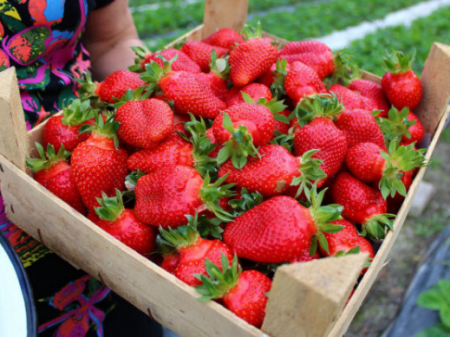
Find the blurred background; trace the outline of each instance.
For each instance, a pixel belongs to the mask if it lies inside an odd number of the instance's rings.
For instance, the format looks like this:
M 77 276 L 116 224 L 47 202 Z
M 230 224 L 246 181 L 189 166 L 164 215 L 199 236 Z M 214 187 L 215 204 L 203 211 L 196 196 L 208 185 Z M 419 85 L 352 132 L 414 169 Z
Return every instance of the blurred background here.
M 449 20 L 450 16 L 450 0 L 423 1 L 419 0 L 318 0 L 314 1 L 308 0 L 299 1 L 289 0 L 250 0 L 249 13 L 249 22 L 254 24 L 260 20 L 265 31 L 288 40 L 319 39 L 326 43 L 335 51 L 345 48 L 363 69 L 382 76 L 384 72 L 382 59 L 386 50 L 401 50 L 407 52 L 415 49 L 417 53 L 414 69 L 419 76 L 431 46 L 434 41 L 450 44 Z M 379 277 L 352 324 L 346 337 L 367 336 L 378 336 L 389 326 L 400 307 L 406 290 L 432 242 L 448 226 L 450 215 L 450 155 L 450 132 L 447 126 L 442 135 L 414 204 L 390 256 L 390 262 L 381 272 Z M 161 49 L 168 43 L 202 23 L 204 0 L 130 0 L 130 7 L 140 35 L 152 52 Z

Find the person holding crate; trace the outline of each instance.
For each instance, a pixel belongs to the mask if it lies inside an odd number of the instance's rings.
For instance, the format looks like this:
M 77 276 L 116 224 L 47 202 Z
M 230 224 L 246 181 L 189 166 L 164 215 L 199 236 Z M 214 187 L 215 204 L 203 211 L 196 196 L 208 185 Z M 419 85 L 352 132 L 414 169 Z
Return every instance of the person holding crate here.
M 100 81 L 113 71 L 125 69 L 134 62 L 134 54 L 130 46 L 143 45 L 140 41 L 126 0 L 27 0 L 23 1 L 2 1 L 0 5 L 0 71 L 15 66 L 28 130 L 35 127 L 53 114 L 61 110 L 65 104 L 77 96 L 78 85 L 76 81 L 91 69 L 95 79 Z M 39 336 L 68 336 L 74 334 L 78 336 L 161 336 L 163 331 L 160 326 L 116 295 L 90 276 L 73 268 L 13 224 L 7 220 L 0 190 L 0 232 L 9 239 L 25 267 L 33 289 L 38 314 Z

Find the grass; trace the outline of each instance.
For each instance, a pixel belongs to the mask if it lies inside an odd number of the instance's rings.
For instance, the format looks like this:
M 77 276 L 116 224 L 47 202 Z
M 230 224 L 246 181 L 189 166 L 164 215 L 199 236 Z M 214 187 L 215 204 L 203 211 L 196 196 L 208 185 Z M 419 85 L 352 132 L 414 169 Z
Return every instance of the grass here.
M 438 211 L 431 216 L 431 218 L 423 219 L 419 219 L 421 220 L 416 222 L 415 230 L 414 231 L 417 236 L 420 236 L 425 238 L 429 238 L 434 236 L 441 232 L 448 224 L 448 215 L 441 211 Z

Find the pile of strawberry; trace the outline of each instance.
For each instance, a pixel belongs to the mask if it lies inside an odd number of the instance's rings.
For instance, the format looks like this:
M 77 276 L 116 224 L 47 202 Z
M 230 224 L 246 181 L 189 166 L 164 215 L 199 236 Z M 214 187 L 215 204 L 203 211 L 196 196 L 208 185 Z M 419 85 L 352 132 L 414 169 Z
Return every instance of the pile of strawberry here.
M 389 70 L 383 77 L 381 85 L 362 79 L 348 57 L 340 53 L 334 55 L 325 44 L 315 41 L 290 42 L 281 50 L 270 38 L 261 38 L 261 27 L 253 28 L 246 26 L 241 34 L 229 29 L 222 29 L 202 41 L 186 41 L 180 49 L 167 49 L 153 54 L 141 48 L 134 49 L 140 57 L 130 71 L 116 71 L 100 83 L 92 82 L 88 75 L 80 90 L 80 97 L 62 110 L 62 115 L 52 117 L 44 126 L 44 146 L 37 144 L 40 156 L 27 161 L 37 181 L 107 232 L 191 286 L 196 286 L 203 300 L 217 299 L 238 316 L 257 327 L 262 325 L 272 273 L 280 264 L 309 261 L 323 257 L 364 252 L 372 259 L 375 253 L 371 242 L 384 239 L 419 167 L 425 165 L 424 151 L 416 148 L 424 136 L 423 126 L 413 113 L 421 98 L 422 85 L 411 69 L 412 60 L 398 51 L 385 60 Z

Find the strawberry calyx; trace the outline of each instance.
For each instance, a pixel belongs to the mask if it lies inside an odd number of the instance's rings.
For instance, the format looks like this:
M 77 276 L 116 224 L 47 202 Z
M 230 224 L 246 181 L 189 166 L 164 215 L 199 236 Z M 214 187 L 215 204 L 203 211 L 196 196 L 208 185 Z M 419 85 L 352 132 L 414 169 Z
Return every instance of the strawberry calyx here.
M 408 120 L 409 108 L 407 107 L 403 108 L 399 113 L 398 109 L 393 106 L 388 113 L 388 118 L 376 117 L 377 122 L 381 129 L 385 137 L 386 142 L 390 142 L 396 139 L 401 140 L 403 135 L 407 138 L 411 138 L 411 134 L 409 128 L 418 122 L 415 120 Z
M 312 189 L 305 189 L 305 194 L 308 200 L 311 204 L 310 211 L 311 216 L 314 220 L 314 223 L 316 227 L 316 234 L 311 239 L 310 255 L 313 257 L 317 249 L 318 243 L 322 249 L 328 253 L 329 253 L 329 249 L 327 239 L 323 233 L 336 233 L 342 230 L 344 226 L 332 224 L 332 221 L 343 219 L 342 218 L 341 214 L 344 207 L 338 204 L 330 204 L 325 206 L 321 206 L 325 193 L 327 189 L 322 190 L 320 193 L 317 193 L 317 185 L 316 183 Z
M 415 50 L 410 54 L 406 54 L 401 51 L 394 51 L 391 53 L 387 53 L 387 56 L 383 58 L 387 71 L 394 74 L 402 74 L 407 72 L 412 69 L 412 64 L 415 59 L 416 52 Z
M 211 53 L 210 72 L 214 73 L 220 78 L 226 80 L 229 78 L 229 74 L 230 68 L 228 61 L 228 56 L 222 58 L 218 58 L 215 49 L 213 49 Z
M 102 198 L 95 198 L 101 206 L 99 207 L 94 207 L 95 212 L 99 217 L 101 219 L 106 221 L 113 222 L 117 220 L 123 212 L 124 208 L 122 194 L 117 188 L 115 197 L 110 197 L 104 192 L 102 192 Z
M 246 165 L 248 160 L 248 156 L 259 157 L 259 153 L 257 149 L 254 145 L 252 135 L 248 131 L 247 126 L 239 125 L 237 129 L 234 128 L 231 119 L 227 113 L 223 112 L 223 126 L 227 131 L 231 133 L 231 139 L 223 144 L 222 149 L 218 152 L 217 161 L 218 165 L 222 165 L 224 163 L 231 157 L 232 163 L 235 168 L 240 169 Z
M 125 181 L 125 186 L 128 191 L 134 191 L 137 183 L 138 179 L 146 175 L 145 174 L 145 173 L 139 170 L 138 171 L 134 171 L 127 175 Z
M 146 59 L 146 56 L 151 54 L 151 52 L 147 47 L 143 46 L 132 46 L 131 49 L 135 52 L 136 56 L 134 60 L 134 64 L 127 69 L 133 72 L 139 73 L 143 72 L 142 66 L 142 62 Z
M 223 221 L 228 222 L 232 221 L 235 218 L 232 214 L 224 210 L 219 204 L 220 199 L 223 198 L 233 197 L 235 194 L 231 189 L 236 185 L 233 183 L 222 185 L 225 181 L 228 175 L 228 173 L 213 183 L 211 183 L 210 174 L 209 176 L 208 172 L 204 178 L 204 182 L 202 188 L 199 193 L 200 197 L 207 209 L 213 212 L 217 217 Z
M 156 62 L 152 60 L 151 62 L 145 65 L 145 71 L 139 75 L 139 78 L 149 84 L 149 90 L 153 90 L 157 87 L 160 80 L 166 76 L 172 71 L 171 66 L 178 58 L 178 54 L 176 54 L 171 60 L 167 61 L 164 56 L 160 55 L 155 56 L 163 61 L 163 68 Z
M 99 111 L 98 109 L 92 109 L 89 100 L 83 101 L 79 99 L 75 99 L 68 105 L 63 107 L 63 117 L 61 121 L 64 125 L 71 126 L 77 126 L 85 122 L 94 118 Z
M 194 274 L 195 277 L 202 282 L 202 285 L 197 286 L 196 289 L 202 296 L 197 300 L 203 301 L 207 301 L 224 297 L 227 293 L 237 285 L 239 277 L 243 269 L 239 265 L 237 255 L 235 254 L 232 261 L 231 266 L 227 257 L 222 252 L 221 261 L 221 268 L 214 264 L 209 259 L 205 259 L 205 268 L 208 276 L 201 274 Z
M 88 72 L 84 72 L 84 73 L 82 77 L 83 78 L 75 79 L 80 85 L 79 90 L 78 88 L 78 93 L 81 100 L 89 100 L 93 103 L 96 103 L 98 100 L 97 90 L 100 84 L 96 81 L 93 81 L 91 76 Z
M 47 145 L 47 151 L 45 151 L 43 147 L 40 143 L 36 142 L 35 145 L 38 151 L 40 158 L 26 158 L 26 165 L 35 173 L 43 170 L 47 170 L 56 164 L 61 161 L 66 161 L 71 154 L 71 152 L 66 151 L 64 146 L 62 143 L 58 153 L 55 153 L 54 145 L 50 144 Z
M 232 207 L 233 211 L 233 215 L 236 217 L 244 213 L 254 207 L 258 205 L 263 201 L 263 197 L 258 191 L 254 192 L 249 192 L 246 188 L 242 188 L 240 194 L 240 199 L 232 199 L 227 203 Z
M 347 251 L 342 250 L 338 251 L 335 255 L 332 256 L 336 257 L 340 257 L 344 256 L 361 254 L 361 249 L 359 245 L 357 246 L 356 246 Z M 371 267 L 370 266 L 373 259 L 374 258 L 368 257 L 367 260 L 364 265 L 364 269 L 365 268 Z
M 212 237 L 216 239 L 222 240 L 222 234 L 224 230 L 220 225 L 222 224 L 222 220 L 218 218 L 209 218 L 205 215 L 200 215 L 198 221 L 198 231 L 201 237 L 205 239 Z
M 252 25 L 245 24 L 241 31 L 241 35 L 244 40 L 245 41 L 256 38 L 262 39 L 262 27 L 261 22 L 258 21 L 256 27 L 250 26 Z
M 379 183 L 379 188 L 384 199 L 385 199 L 389 196 L 394 197 L 396 193 L 406 197 L 407 190 L 401 179 L 404 173 L 418 167 L 422 167 L 427 165 L 424 155 L 425 149 L 415 150 L 415 142 L 406 146 L 398 144 L 400 140 L 396 139 L 389 144 L 388 153 L 380 151 L 380 154 L 386 162 L 382 178 Z
M 327 88 L 334 84 L 341 84 L 347 87 L 352 81 L 358 78 L 361 78 L 362 74 L 359 69 L 359 68 L 352 60 L 353 56 L 346 53 L 345 49 L 338 52 L 334 55 L 333 61 L 335 66 L 335 70 L 333 74 L 324 80 Z
M 197 229 L 198 221 L 198 216 L 197 211 L 194 216 L 190 215 L 185 215 L 188 220 L 188 224 L 183 226 L 178 227 L 174 229 L 164 229 L 160 226 L 160 233 L 157 237 L 157 243 L 158 251 L 162 253 L 164 256 L 171 255 L 180 249 L 183 248 L 194 245 L 200 237 L 200 235 Z
M 266 107 L 272 112 L 274 119 L 280 122 L 282 122 L 286 124 L 290 124 L 289 118 L 283 115 L 278 114 L 283 111 L 288 107 L 284 104 L 284 100 L 279 100 L 276 98 L 274 98 L 268 102 L 266 98 L 260 98 L 255 102 L 251 96 L 243 91 L 241 91 L 241 94 L 245 103 L 256 104 L 261 105 Z
M 120 99 L 118 99 L 116 104 L 114 104 L 115 109 L 119 108 L 127 102 L 134 101 L 140 101 L 144 100 L 149 99 L 152 93 L 152 90 L 148 90 L 148 87 L 142 86 L 134 90 L 130 89 L 127 90 L 125 95 Z
M 311 157 L 320 150 L 316 149 L 313 149 L 306 152 L 299 158 L 300 164 L 299 168 L 300 176 L 294 178 L 291 183 L 291 186 L 299 186 L 295 198 L 298 198 L 303 191 L 313 188 L 314 182 L 323 179 L 327 177 L 324 171 L 319 167 L 323 160 Z
M 343 105 L 339 101 L 335 93 L 329 94 L 320 94 L 308 96 L 302 99 L 297 105 L 293 112 L 293 113 L 297 118 L 298 124 L 302 127 L 314 120 L 315 117 L 329 118 L 334 121 L 339 115 L 343 110 Z
M 275 130 L 274 133 L 274 137 L 270 142 L 270 144 L 274 144 L 282 146 L 287 149 L 290 153 L 294 153 L 294 141 L 295 135 L 291 132 L 288 133 L 290 134 L 284 134 L 279 131 Z
M 386 234 L 386 229 L 394 230 L 393 225 L 393 220 L 396 215 L 388 213 L 378 214 L 374 215 L 365 221 L 366 222 L 362 225 L 362 229 L 359 234 L 362 236 L 368 236 L 373 239 L 384 239 Z
M 285 59 L 278 59 L 276 62 L 276 68 L 273 72 L 273 82 L 270 88 L 270 89 L 272 93 L 273 97 L 282 97 L 286 96 L 286 93 L 284 87 L 285 79 L 287 75 L 287 60 Z
M 94 133 L 99 136 L 113 139 L 115 148 L 118 149 L 119 147 L 119 140 L 117 134 L 117 132 L 120 126 L 120 122 L 114 121 L 114 115 L 109 116 L 104 122 L 102 116 L 98 115 L 95 118 L 95 123 L 92 125 L 84 124 L 79 130 L 79 134 L 86 133 Z

